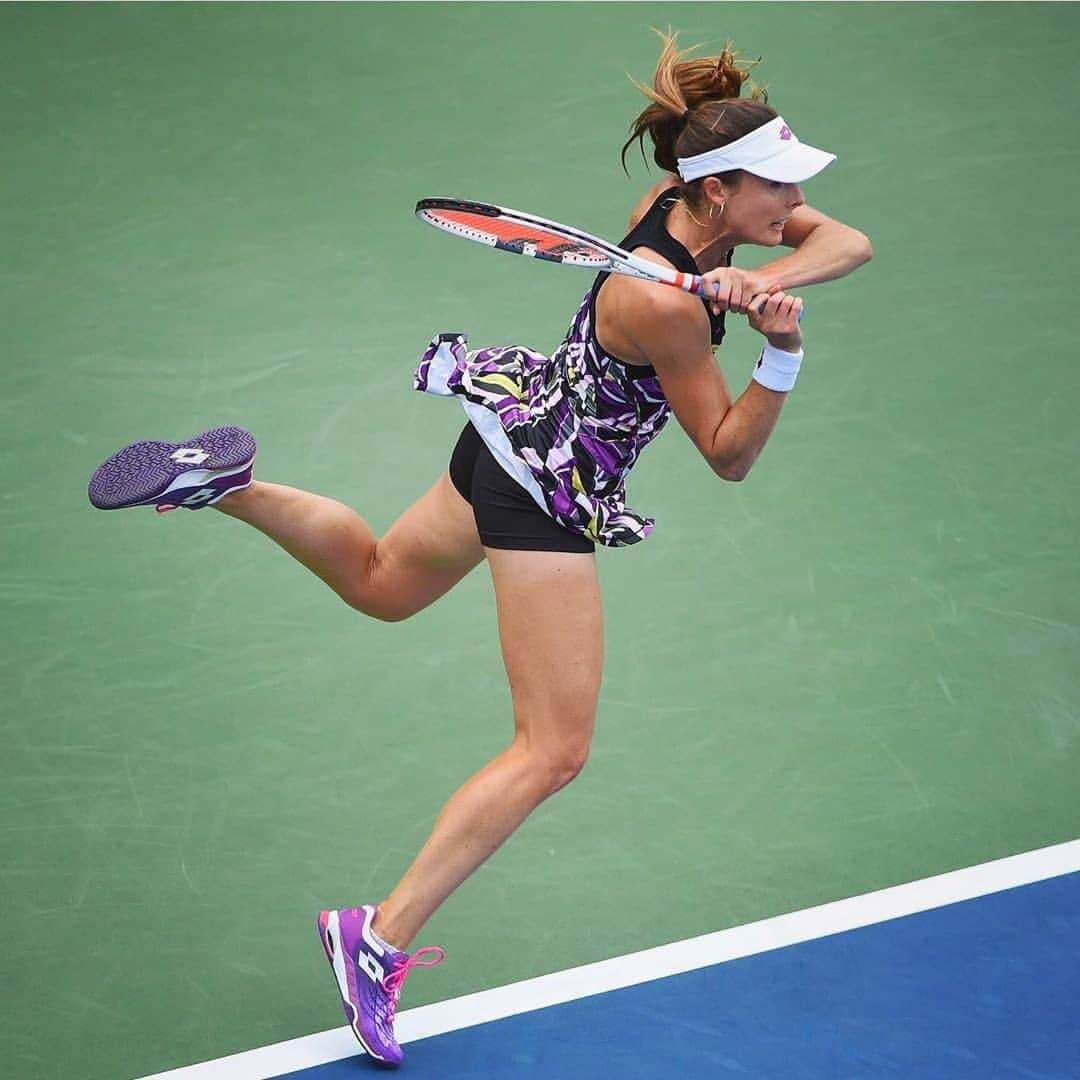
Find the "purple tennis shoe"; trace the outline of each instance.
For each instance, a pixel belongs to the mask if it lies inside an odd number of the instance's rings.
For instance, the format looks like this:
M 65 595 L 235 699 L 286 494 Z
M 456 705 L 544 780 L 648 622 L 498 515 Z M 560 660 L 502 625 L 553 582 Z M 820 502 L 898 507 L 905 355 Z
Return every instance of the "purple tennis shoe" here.
M 356 908 L 321 912 L 318 918 L 319 935 L 336 980 L 347 1020 L 361 1045 L 374 1060 L 387 1067 L 397 1067 L 405 1057 L 394 1034 L 395 1013 L 402 986 L 412 968 L 434 966 L 442 961 L 444 954 L 440 947 L 425 947 L 410 955 L 387 945 L 374 935 L 372 924 L 376 911 L 375 906 L 366 905 Z
M 99 509 L 115 509 L 153 504 L 160 513 L 180 507 L 193 510 L 214 504 L 228 493 L 250 486 L 256 447 L 254 436 L 240 427 L 221 427 L 206 431 L 185 442 L 140 441 L 127 445 L 107 459 L 94 473 L 89 484 L 88 493 L 91 504 Z

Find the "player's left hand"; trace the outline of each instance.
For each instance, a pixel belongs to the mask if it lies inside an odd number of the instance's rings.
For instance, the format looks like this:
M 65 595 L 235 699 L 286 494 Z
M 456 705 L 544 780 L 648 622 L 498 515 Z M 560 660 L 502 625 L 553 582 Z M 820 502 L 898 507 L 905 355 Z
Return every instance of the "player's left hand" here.
M 755 295 L 770 294 L 780 290 L 780 285 L 756 271 L 745 270 L 733 267 L 719 267 L 702 275 L 705 285 L 705 296 L 713 313 L 717 315 L 725 311 L 732 311 L 738 313 L 746 313 L 751 300 Z
M 764 335 L 772 346 L 778 349 L 794 352 L 804 347 L 800 326 L 800 322 L 803 305 L 802 299 L 779 291 L 767 295 L 759 294 L 748 309 L 748 323 L 756 330 Z

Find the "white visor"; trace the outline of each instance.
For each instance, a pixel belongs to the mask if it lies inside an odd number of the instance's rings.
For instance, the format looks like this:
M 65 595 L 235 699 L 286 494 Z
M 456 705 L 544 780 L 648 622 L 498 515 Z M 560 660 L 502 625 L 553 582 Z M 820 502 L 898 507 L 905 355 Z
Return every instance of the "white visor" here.
M 781 117 L 777 117 L 737 140 L 728 144 L 691 157 L 678 159 L 679 173 L 685 183 L 707 176 L 734 170 L 743 170 L 766 179 L 788 183 L 800 183 L 817 174 L 836 159 L 835 155 L 800 142 Z

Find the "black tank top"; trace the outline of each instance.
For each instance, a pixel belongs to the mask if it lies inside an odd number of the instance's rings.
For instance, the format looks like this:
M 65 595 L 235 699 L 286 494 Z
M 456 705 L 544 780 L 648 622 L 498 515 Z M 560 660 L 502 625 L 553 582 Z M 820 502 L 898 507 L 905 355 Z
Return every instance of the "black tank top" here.
M 618 246 L 632 253 L 637 247 L 646 247 L 664 257 L 677 269 L 685 273 L 698 274 L 699 270 L 691 253 L 669 233 L 666 227 L 667 215 L 674 203 L 675 197 L 671 189 L 667 189 L 658 196 L 644 216 Z M 710 323 L 712 344 L 715 348 L 722 343 L 725 333 L 724 312 L 716 315 L 706 306 Z M 610 274 L 605 272 L 596 276 L 592 291 L 591 312 L 592 336 L 598 347 L 602 348 L 596 340 L 595 331 L 596 322 L 595 303 L 599 290 Z M 636 375 L 655 373 L 652 365 L 632 365 L 619 360 Z M 731 254 L 729 250 L 722 265 L 731 266 Z

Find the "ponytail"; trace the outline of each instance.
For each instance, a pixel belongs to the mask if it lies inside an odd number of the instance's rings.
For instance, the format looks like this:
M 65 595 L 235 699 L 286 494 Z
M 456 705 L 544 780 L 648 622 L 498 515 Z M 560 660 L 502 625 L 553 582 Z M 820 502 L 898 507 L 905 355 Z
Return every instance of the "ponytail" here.
M 705 115 L 698 116 L 698 109 L 710 102 L 740 98 L 742 87 L 759 60 L 744 61 L 728 42 L 718 56 L 689 58 L 699 45 L 681 51 L 677 44 L 677 33 L 656 31 L 663 44 L 651 87 L 632 79 L 651 102 L 631 124 L 630 135 L 622 147 L 621 160 L 625 172 L 627 152 L 636 140 L 644 159 L 646 135 L 650 138 L 654 146 L 653 159 L 660 168 L 673 173 L 678 172 L 676 142 L 690 124 L 700 120 L 710 123 L 715 121 L 715 109 L 702 110 Z M 767 102 L 767 92 L 751 84 L 751 97 L 756 102 Z M 729 140 L 716 138 L 720 133 L 714 128 L 713 145 L 721 145 Z

